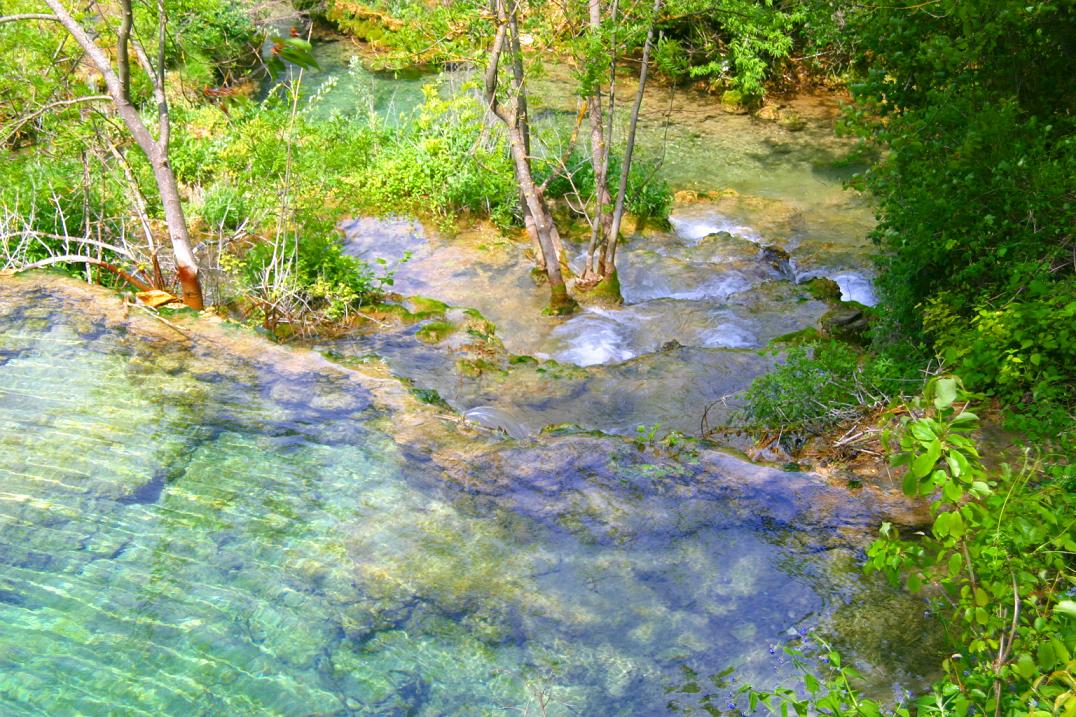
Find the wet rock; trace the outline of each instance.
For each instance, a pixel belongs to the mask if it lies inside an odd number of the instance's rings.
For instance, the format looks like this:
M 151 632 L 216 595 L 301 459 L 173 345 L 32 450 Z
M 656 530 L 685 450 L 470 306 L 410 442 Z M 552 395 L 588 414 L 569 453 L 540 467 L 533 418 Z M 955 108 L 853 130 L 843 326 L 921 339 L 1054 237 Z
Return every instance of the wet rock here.
M 777 121 L 780 126 L 790 132 L 799 132 L 806 128 L 807 123 L 806 120 L 793 110 L 788 110 L 780 113 Z
M 442 341 L 450 335 L 456 332 L 457 328 L 454 324 L 446 321 L 432 321 L 419 328 L 416 334 L 416 338 L 426 343 L 438 343 Z
M 794 275 L 790 265 L 791 258 L 789 253 L 784 249 L 778 246 L 772 245 L 763 247 L 760 253 L 761 259 L 772 267 L 785 277 L 791 278 Z
M 765 120 L 775 122 L 781 127 L 790 132 L 799 132 L 806 128 L 807 122 L 797 111 L 784 105 L 767 105 L 759 109 L 755 116 Z
M 727 90 L 722 94 L 721 101 L 721 109 L 725 112 L 731 114 L 747 114 L 749 110 L 745 105 L 745 98 L 742 93 L 737 90 Z
M 817 300 L 829 302 L 840 302 L 842 294 L 840 287 L 836 281 L 826 278 L 818 277 L 809 280 L 801 285 Z
M 867 331 L 870 325 L 870 314 L 868 308 L 855 302 L 843 302 L 826 312 L 819 321 L 820 330 L 826 336 L 851 343 L 864 344 L 867 340 Z

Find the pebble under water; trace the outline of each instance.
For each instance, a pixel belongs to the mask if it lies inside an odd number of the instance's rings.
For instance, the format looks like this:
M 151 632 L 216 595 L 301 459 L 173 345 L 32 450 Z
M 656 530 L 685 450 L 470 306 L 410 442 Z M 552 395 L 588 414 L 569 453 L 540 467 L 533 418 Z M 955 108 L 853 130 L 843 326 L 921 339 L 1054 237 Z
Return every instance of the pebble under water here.
M 221 327 L 187 341 L 144 316 L 119 317 L 113 299 L 69 282 L 3 279 L 0 290 L 0 715 L 482 715 L 529 714 L 574 715 L 706 714 L 706 706 L 729 701 L 713 682 L 685 684 L 685 675 L 712 676 L 733 665 L 737 677 L 768 686 L 785 674 L 768 650 L 813 625 L 860 658 L 876 688 L 884 691 L 915 679 L 914 666 L 935 656 L 910 637 L 923 606 L 857 574 L 854 559 L 886 501 L 825 486 L 815 477 L 754 466 L 713 450 L 672 457 L 642 450 L 623 440 L 581 435 L 520 442 L 471 433 L 449 444 L 411 443 L 393 432 L 404 418 L 378 398 L 378 381 L 329 364 L 313 353 L 270 346 L 244 329 Z M 232 350 L 232 340 L 256 347 Z

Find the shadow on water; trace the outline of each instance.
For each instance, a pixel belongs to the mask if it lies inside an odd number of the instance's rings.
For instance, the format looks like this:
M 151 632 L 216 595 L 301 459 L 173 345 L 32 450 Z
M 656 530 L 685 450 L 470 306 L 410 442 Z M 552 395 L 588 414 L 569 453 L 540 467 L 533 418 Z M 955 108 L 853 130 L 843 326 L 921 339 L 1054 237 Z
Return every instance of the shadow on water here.
M 758 467 L 704 448 L 673 455 L 602 436 L 565 436 L 518 442 L 458 433 L 433 413 L 429 430 L 400 433 L 421 416 L 383 405 L 387 382 L 336 367 L 313 354 L 265 345 L 241 331 L 217 330 L 185 343 L 146 317 L 124 317 L 84 287 L 56 281 L 29 303 L 21 282 L 0 282 L 0 346 L 11 355 L 0 377 L 0 621 L 0 714 L 504 714 L 548 700 L 548 714 L 661 714 L 668 710 L 666 688 L 687 669 L 707 675 L 731 664 L 762 685 L 774 680 L 766 647 L 808 623 L 829 634 L 847 630 L 877 690 L 915 680 L 915 654 L 862 648 L 883 622 L 866 611 L 841 618 L 858 604 L 882 605 L 886 615 L 905 615 L 904 632 L 921 620 L 921 604 L 857 574 L 856 559 L 868 532 L 888 507 L 884 496 L 864 493 L 853 498 L 806 475 Z

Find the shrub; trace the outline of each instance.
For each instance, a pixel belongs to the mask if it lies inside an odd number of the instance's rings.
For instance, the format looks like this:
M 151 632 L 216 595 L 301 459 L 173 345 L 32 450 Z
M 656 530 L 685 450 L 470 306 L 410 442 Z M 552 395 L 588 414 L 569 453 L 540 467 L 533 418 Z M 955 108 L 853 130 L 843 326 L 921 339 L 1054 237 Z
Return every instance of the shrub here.
M 997 307 L 981 304 L 975 307 L 970 323 L 953 309 L 947 293 L 930 299 L 924 312 L 924 327 L 946 364 L 963 377 L 969 388 L 995 396 L 1018 415 L 1012 422 L 1037 436 L 1054 435 L 1070 421 L 1076 398 L 1076 381 L 1072 369 L 1076 364 L 1076 286 L 1032 283 L 1024 296 Z
M 673 197 L 667 182 L 659 176 L 657 165 L 644 159 L 634 159 L 629 174 L 625 203 L 626 211 L 638 217 L 666 221 L 672 205 Z M 589 157 L 580 152 L 575 152 L 566 164 L 567 172 L 558 175 L 550 181 L 545 196 L 552 198 L 574 197 L 576 191 L 583 202 L 593 200 L 595 189 L 595 177 Z M 622 156 L 618 154 L 611 154 L 608 182 L 609 193 L 615 200 L 621 168 Z M 549 162 L 541 162 L 535 168 L 536 181 L 543 183 L 556 168 Z
M 378 298 L 386 284 L 391 284 L 391 274 L 377 275 L 367 262 L 343 253 L 341 245 L 333 235 L 313 234 L 299 239 L 292 238 L 276 247 L 268 241 L 256 244 L 233 264 L 247 293 L 264 305 L 280 301 L 294 301 L 302 304 L 303 312 L 293 312 L 298 317 L 322 317 L 332 320 L 342 319 L 355 309 Z
M 913 497 L 931 496 L 932 527 L 911 540 L 901 540 L 893 524 L 883 523 L 880 537 L 868 550 L 867 569 L 882 572 L 912 592 L 926 592 L 933 611 L 943 619 L 952 644 L 950 656 L 942 661 L 943 677 L 918 696 L 901 701 L 890 713 L 898 716 L 962 717 L 966 716 L 1043 717 L 1076 715 L 1076 602 L 1072 598 L 1076 581 L 1069 559 L 1076 550 L 1073 516 L 1076 512 L 1076 495 L 1053 468 L 1031 457 L 1022 468 L 987 471 L 972 437 L 979 421 L 970 409 L 959 379 L 939 376 L 928 383 L 921 398 L 912 403 L 886 445 L 894 465 L 906 467 L 903 491 Z M 824 714 L 836 717 L 877 717 L 890 712 L 886 705 L 865 696 L 857 689 L 858 674 L 817 635 L 829 671 L 819 675 L 800 649 L 789 648 L 800 684 L 763 691 L 744 686 L 751 712 L 761 705 L 772 714 Z
M 789 348 L 783 362 L 772 371 L 754 379 L 744 395 L 745 405 L 738 418 L 748 430 L 780 432 L 794 444 L 849 420 L 863 416 L 872 409 L 885 404 L 906 390 L 916 388 L 915 379 L 909 379 L 910 367 L 888 357 L 876 357 L 864 354 L 846 344 L 833 341 L 798 345 Z

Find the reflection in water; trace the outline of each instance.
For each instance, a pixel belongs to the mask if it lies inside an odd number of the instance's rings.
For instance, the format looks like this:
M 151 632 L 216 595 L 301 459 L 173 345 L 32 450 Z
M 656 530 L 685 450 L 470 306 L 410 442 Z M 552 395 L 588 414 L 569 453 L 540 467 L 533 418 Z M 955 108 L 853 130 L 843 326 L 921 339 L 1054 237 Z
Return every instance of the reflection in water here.
M 425 448 L 396 442 L 386 430 L 409 421 L 378 406 L 373 382 L 320 361 L 316 355 L 260 345 L 245 349 L 243 333 L 219 331 L 186 343 L 145 317 L 108 317 L 80 298 L 88 291 L 53 282 L 49 291 L 27 292 L 25 281 L 0 283 L 0 423 L 0 622 L 0 714 L 393 714 L 444 715 L 503 714 L 528 708 L 539 690 L 550 699 L 550 714 L 658 714 L 666 707 L 665 685 L 679 682 L 684 666 L 706 675 L 730 664 L 763 685 L 775 678 L 765 648 L 807 621 L 827 628 L 849 605 L 886 599 L 910 620 L 917 605 L 856 576 L 850 564 L 864 532 L 879 519 L 874 499 L 820 486 L 808 476 L 760 468 L 708 450 L 674 459 L 607 438 L 576 436 L 523 444 L 478 438 Z M 900 672 L 878 672 L 881 686 L 904 679 Z

